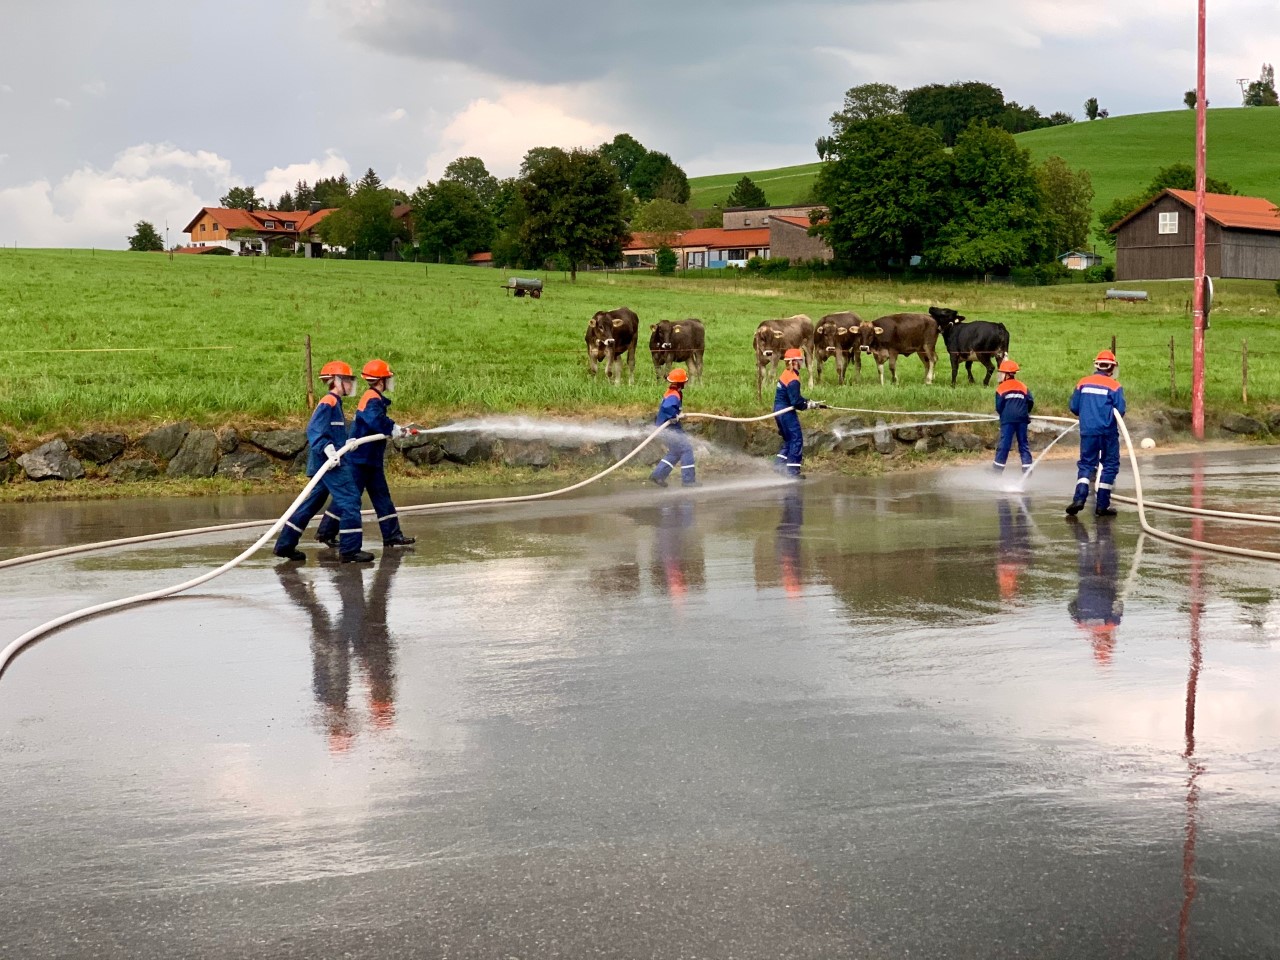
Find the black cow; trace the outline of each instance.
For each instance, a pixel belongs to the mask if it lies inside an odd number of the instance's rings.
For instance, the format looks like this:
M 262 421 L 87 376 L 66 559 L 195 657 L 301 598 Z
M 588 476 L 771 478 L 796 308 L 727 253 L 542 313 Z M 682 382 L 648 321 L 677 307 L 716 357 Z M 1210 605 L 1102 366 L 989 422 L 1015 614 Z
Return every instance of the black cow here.
M 964 362 L 970 384 L 976 382 L 971 369 L 973 361 L 981 363 L 987 371 L 982 385 L 987 386 L 998 365 L 1008 353 L 1010 340 L 1008 329 L 1001 323 L 982 321 L 964 322 L 966 318 L 950 308 L 929 307 L 929 314 L 936 320 L 951 360 L 953 388 L 956 383 L 960 363 Z
M 863 321 L 855 312 L 841 312 L 824 316 L 816 328 L 814 335 L 815 359 L 815 381 L 821 383 L 822 372 L 825 361 L 829 358 L 834 359 L 839 384 L 844 385 L 847 366 L 852 357 L 859 382 L 861 374 L 861 354 L 858 329 Z
M 629 382 L 634 383 L 634 371 L 638 337 L 639 321 L 635 312 L 624 306 L 614 310 L 596 312 L 588 325 L 585 336 L 588 353 L 589 371 L 592 376 L 596 375 L 598 363 L 604 363 L 606 379 L 621 378 L 619 361 L 623 354 L 627 355 L 628 376 Z
M 678 321 L 665 320 L 651 325 L 650 349 L 657 379 L 662 380 L 674 363 L 688 363 L 690 376 L 699 382 L 702 378 L 705 343 L 705 329 L 702 321 L 695 318 Z

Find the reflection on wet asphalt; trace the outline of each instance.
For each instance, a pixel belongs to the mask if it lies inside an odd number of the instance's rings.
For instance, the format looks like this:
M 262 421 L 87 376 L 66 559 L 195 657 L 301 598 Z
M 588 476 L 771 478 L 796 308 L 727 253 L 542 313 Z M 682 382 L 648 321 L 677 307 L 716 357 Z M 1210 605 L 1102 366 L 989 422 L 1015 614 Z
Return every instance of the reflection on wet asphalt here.
M 419 547 L 360 569 L 305 541 L 307 566 L 278 566 L 264 555 L 191 596 L 81 623 L 26 651 L 0 681 L 0 957 L 1280 957 L 1280 728 L 1279 567 L 1186 551 L 1138 536 L 1136 518 L 1063 520 L 1071 468 L 1055 463 L 1038 472 L 1029 495 L 1000 494 L 980 468 L 793 487 L 733 480 L 691 493 L 624 488 L 507 509 L 404 518 Z M 5 641 L 56 613 L 180 580 L 227 558 L 245 538 L 227 534 L 16 568 L 0 576 Z M 0 507 L 9 556 L 65 543 L 272 513 L 276 499 Z M 1206 504 L 1269 512 L 1280 499 L 1280 472 L 1263 451 L 1148 460 L 1149 496 L 1190 502 L 1199 476 Z M 1163 516 L 1165 528 L 1277 550 L 1280 530 Z

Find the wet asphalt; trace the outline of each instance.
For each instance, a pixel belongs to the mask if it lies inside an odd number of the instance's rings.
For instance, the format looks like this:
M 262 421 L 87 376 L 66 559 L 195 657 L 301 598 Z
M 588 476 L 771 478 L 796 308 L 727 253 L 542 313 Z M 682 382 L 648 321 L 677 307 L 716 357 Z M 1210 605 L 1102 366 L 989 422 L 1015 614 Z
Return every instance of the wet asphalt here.
M 1074 481 L 1067 465 L 1047 464 L 1022 497 L 1003 492 L 981 468 L 789 485 L 737 475 L 689 493 L 623 484 L 565 501 L 403 518 L 419 546 L 360 568 L 304 540 L 308 564 L 281 566 L 265 554 L 190 595 L 73 625 L 24 652 L 0 681 L 0 957 L 240 958 L 311 957 L 1007 958 L 1280 956 L 1280 567 L 1188 551 L 1139 536 L 1135 516 L 1067 523 L 1060 513 Z M 234 555 L 244 532 L 45 562 L 0 572 L 0 645 L 49 616 L 185 579 Z M 277 497 L 216 500 L 0 506 L 7 555 L 115 536 L 273 514 Z M 1280 501 L 1280 469 L 1268 451 L 1151 458 L 1148 496 L 1187 501 L 1200 483 L 1206 504 L 1268 512 Z M 1202 536 L 1280 551 L 1280 530 L 1203 521 Z M 1187 534 L 1193 521 L 1163 516 L 1158 524 Z

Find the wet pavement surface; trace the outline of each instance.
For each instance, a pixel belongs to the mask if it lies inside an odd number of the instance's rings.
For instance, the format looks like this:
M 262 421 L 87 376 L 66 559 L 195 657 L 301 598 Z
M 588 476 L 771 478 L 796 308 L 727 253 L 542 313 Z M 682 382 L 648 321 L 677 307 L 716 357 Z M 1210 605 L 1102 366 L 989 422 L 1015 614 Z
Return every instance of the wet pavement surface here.
M 359 568 L 304 540 L 308 564 L 280 566 L 265 553 L 191 595 L 72 625 L 24 652 L 0 680 L 0 956 L 8 957 L 739 957 L 1280 957 L 1280 566 L 1192 552 L 1139 536 L 1136 518 L 1063 520 L 1074 477 L 1066 464 L 1046 464 L 1024 498 L 1002 493 L 980 468 L 787 486 L 736 477 L 687 494 L 622 485 L 565 501 L 403 518 L 419 547 Z M 49 616 L 186 579 L 231 557 L 249 538 L 242 532 L 56 560 L 0 572 L 1 645 Z M 107 537 L 271 515 L 284 501 L 263 499 L 0 506 L 7 556 Z M 1206 505 L 1271 512 L 1280 501 L 1280 469 L 1271 450 L 1148 459 L 1148 497 L 1188 502 L 1200 481 Z M 1201 521 L 1203 536 L 1280 551 L 1280 529 Z M 1194 521 L 1153 514 L 1157 524 L 1185 534 Z

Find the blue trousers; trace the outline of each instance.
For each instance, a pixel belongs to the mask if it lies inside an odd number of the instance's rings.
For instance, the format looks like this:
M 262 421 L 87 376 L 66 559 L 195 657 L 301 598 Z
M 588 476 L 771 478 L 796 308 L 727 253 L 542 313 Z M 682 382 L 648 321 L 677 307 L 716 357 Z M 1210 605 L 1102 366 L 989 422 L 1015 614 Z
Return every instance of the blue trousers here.
M 653 479 L 665 480 L 678 463 L 680 467 L 682 483 L 687 485 L 696 482 L 696 471 L 692 444 L 683 433 L 668 428 L 666 440 L 668 453 L 655 465 L 651 475 Z
M 372 464 L 355 464 L 351 466 L 356 492 L 357 506 L 363 494 L 367 492 L 376 515 L 384 542 L 401 537 L 402 532 L 395 506 L 391 498 L 382 463 Z M 317 531 L 317 540 L 329 540 L 337 531 L 341 517 L 327 511 Z
M 782 439 L 781 447 L 778 454 L 776 468 L 793 476 L 800 475 L 803 457 L 803 435 L 798 415 L 793 411 L 781 415 L 775 418 L 776 424 Z
M 1087 501 L 1091 482 L 1099 464 L 1103 467 L 1097 487 L 1096 509 L 1105 509 L 1110 506 L 1111 492 L 1120 468 L 1120 448 L 1118 431 L 1100 434 L 1085 434 L 1081 436 L 1081 450 L 1078 462 L 1078 477 L 1073 500 Z
M 995 453 L 994 466 L 999 472 L 1003 470 L 1014 439 L 1016 438 L 1022 465 L 1024 470 L 1029 469 L 1033 461 L 1028 440 L 1028 423 L 1002 423 L 1000 430 L 1000 439 Z
M 334 532 L 339 534 L 341 552 L 348 553 L 359 550 L 362 545 L 362 523 L 360 513 L 360 494 L 350 467 L 344 463 L 328 471 L 306 499 L 287 519 L 276 542 L 276 551 L 292 550 L 296 547 L 307 524 L 331 496 L 333 501 L 333 510 L 326 512 L 326 518 L 337 515 L 333 522 Z

